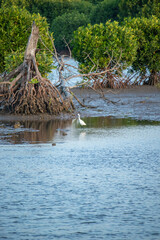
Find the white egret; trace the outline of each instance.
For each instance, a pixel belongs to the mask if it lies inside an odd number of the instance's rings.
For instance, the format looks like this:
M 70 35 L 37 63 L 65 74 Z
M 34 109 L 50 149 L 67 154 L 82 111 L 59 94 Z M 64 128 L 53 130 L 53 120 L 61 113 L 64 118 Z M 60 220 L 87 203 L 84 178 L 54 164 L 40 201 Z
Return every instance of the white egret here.
M 82 120 L 80 118 L 80 114 L 78 114 L 78 122 L 81 126 L 85 126 L 87 124 Z

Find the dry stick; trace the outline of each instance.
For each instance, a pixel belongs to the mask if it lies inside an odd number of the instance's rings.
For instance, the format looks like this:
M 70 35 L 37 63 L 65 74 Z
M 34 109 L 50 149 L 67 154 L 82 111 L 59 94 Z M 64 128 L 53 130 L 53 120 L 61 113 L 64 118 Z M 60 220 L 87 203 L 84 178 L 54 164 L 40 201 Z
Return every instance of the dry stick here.
M 109 62 L 109 63 L 106 68 L 107 69 L 103 71 L 98 73 L 91 72 L 87 74 L 79 74 L 72 76 L 69 77 L 65 80 L 67 81 L 73 78 L 78 77 L 85 77 L 96 76 L 100 76 L 108 72 L 110 72 L 114 70 L 118 70 L 119 67 L 116 66 L 118 66 L 121 59 L 122 54 L 122 50 L 121 49 L 121 53 L 118 60 L 115 64 L 115 66 L 110 69 L 108 69 L 108 68 L 110 64 L 113 59 L 113 53 L 111 58 Z M 57 62 L 61 65 L 61 61 L 59 61 L 59 60 L 56 48 L 54 44 L 53 40 L 50 36 L 49 34 L 48 34 L 55 52 L 54 54 L 44 43 L 41 38 L 40 36 L 40 39 L 42 43 L 51 54 L 56 58 Z M 76 69 L 77 69 L 77 68 L 71 65 L 67 64 L 63 62 L 63 65 L 67 65 L 72 67 Z M 90 59 L 94 65 L 95 67 L 96 65 L 92 60 L 89 55 L 88 53 L 89 60 Z M 68 44 L 67 45 L 69 48 Z M 71 57 L 71 54 L 70 55 Z
M 118 66 L 121 59 L 122 54 L 122 50 L 121 49 L 121 53 L 118 60 L 112 68 L 110 70 L 109 67 L 110 64 L 113 60 L 113 51 L 112 53 L 112 57 L 111 55 L 110 60 L 105 70 L 97 73 L 98 72 L 92 72 L 93 69 L 97 66 L 98 69 L 98 65 L 93 62 L 89 55 L 89 53 L 86 57 L 86 58 L 88 57 L 93 64 L 93 66 L 88 74 L 84 74 L 82 73 L 70 76 L 64 80 L 68 81 L 73 78 L 80 77 L 86 77 L 93 78 L 97 76 L 102 76 L 108 72 L 115 71 L 113 70 L 118 70 L 119 66 Z M 76 67 L 66 63 L 65 64 L 62 57 L 61 60 L 59 60 L 55 45 L 54 44 L 53 39 L 52 39 L 49 34 L 50 39 L 52 43 L 52 45 L 54 49 L 55 53 L 52 52 L 44 43 L 40 37 L 42 43 L 53 55 L 56 59 L 59 65 L 60 65 L 59 70 L 60 73 L 62 69 L 65 66 L 71 67 L 80 71 L 83 71 Z M 80 101 L 70 89 L 75 87 L 70 87 L 69 90 L 70 92 L 79 103 L 82 107 L 87 107 L 87 106 L 81 103 Z M 117 102 L 112 101 L 105 97 L 102 89 L 101 88 L 102 92 L 98 94 L 102 95 L 104 99 L 111 103 L 116 104 Z M 69 50 L 70 56 L 71 58 L 71 51 L 67 42 L 65 40 L 66 46 L 67 46 Z M 97 92 L 95 89 L 90 86 L 88 87 L 92 88 L 92 89 Z M 85 85 L 88 83 L 83 83 L 81 85 Z M 94 109 L 94 106 L 89 106 L 89 107 L 93 107 Z M 56 88 L 58 92 L 59 92 L 57 88 Z M 79 85 L 80 87 L 80 83 Z
M 67 88 L 71 89 L 79 87 L 89 84 L 89 81 L 82 83 L 69 87 Z M 89 86 L 90 85 L 88 85 L 88 86 Z
M 85 59 L 87 59 L 87 58 L 92 62 L 93 66 L 90 70 L 89 73 L 91 73 L 96 66 L 96 73 L 98 69 L 98 64 L 99 66 L 98 62 L 96 65 L 94 62 L 91 58 L 90 56 L 90 52 L 88 55 L 85 51 L 86 56 Z
M 65 38 L 63 38 L 64 42 L 65 42 L 66 46 L 68 48 L 70 59 L 72 57 L 72 53 L 68 43 L 67 42 Z
M 95 72 L 94 74 L 94 72 L 86 74 L 77 74 L 73 76 L 68 77 L 66 81 L 70 80 L 71 79 L 77 77 L 75 78 L 80 77 L 90 77 L 94 76 L 92 77 L 96 76 L 100 76 L 108 72 L 112 72 L 110 71 L 115 70 L 117 69 L 114 67 L 111 69 L 107 69 L 101 72 L 97 72 L 99 73 Z
M 79 74 L 72 76 L 69 77 L 65 80 L 67 81 L 73 78 L 78 77 L 82 77 L 87 76 L 85 77 L 90 76 L 95 76 L 103 74 L 109 71 L 108 69 L 104 71 L 103 71 L 100 73 L 95 73 L 83 74 Z M 51 51 L 50 50 L 44 43 L 41 38 L 40 36 L 40 39 L 42 43 L 47 49 L 49 51 L 51 52 L 56 59 L 59 64 L 59 65 L 63 65 L 62 64 L 61 62 L 63 62 L 59 60 L 58 55 L 56 49 L 56 48 L 52 39 L 50 36 L 49 34 L 49 36 L 51 41 L 54 49 L 55 53 L 54 53 Z M 74 68 L 77 69 L 76 67 L 69 64 L 65 64 L 66 65 Z M 64 62 L 63 64 L 64 65 Z
M 43 41 L 40 35 L 39 36 L 40 40 L 46 49 L 55 57 L 58 62 L 59 63 L 60 63 L 58 58 L 58 54 L 55 47 L 53 40 L 49 34 L 48 32 L 48 35 L 50 39 L 55 52 L 55 53 L 50 50 Z
M 91 89 L 97 93 L 102 96 L 103 99 L 113 104 L 116 104 L 120 101 L 117 102 L 110 100 L 107 98 L 105 96 L 102 89 L 102 92 L 99 92 L 94 88 L 90 86 L 89 86 Z
M 52 45 L 54 49 L 54 53 L 55 52 L 54 54 L 45 44 L 42 40 L 41 36 L 40 39 L 42 43 L 46 48 L 56 59 L 59 65 L 60 66 L 58 72 L 59 70 L 59 74 L 61 77 L 61 74 L 60 74 L 64 67 L 64 62 L 62 57 L 61 60 L 59 60 L 57 51 L 54 43 L 52 38 L 51 38 L 49 34 L 48 34 L 50 39 L 52 43 Z M 60 93 L 57 88 L 53 85 L 53 86 L 57 92 L 60 97 L 60 98 L 62 102 L 63 103 L 64 103 L 63 99 Z
M 70 91 L 71 95 L 73 95 L 73 96 L 78 102 L 82 107 L 91 108 L 97 108 L 94 106 L 88 106 L 83 104 L 78 98 L 77 96 L 76 98 L 76 96 L 73 92 L 69 90 L 69 93 Z
M 101 92 L 99 92 L 89 85 L 87 86 L 89 87 L 96 92 L 102 96 L 104 100 L 108 100 L 107 101 L 112 103 L 113 104 L 117 104 L 117 102 L 110 100 L 104 96 L 104 94 L 102 89 L 101 87 Z M 86 105 L 82 104 L 79 100 L 73 93 L 73 92 L 70 91 L 72 94 L 82 107 L 88 107 Z M 86 85 L 89 83 L 87 82 L 85 83 L 79 84 L 79 86 L 82 85 Z M 69 87 L 69 89 L 76 87 L 77 86 L 71 86 L 73 87 Z M 88 106 L 93 108 L 95 107 L 92 106 Z M 81 75 L 82 74 L 78 75 L 81 76 Z M 97 75 L 99 74 L 94 74 Z M 90 77 L 89 75 L 88 77 Z
M 91 72 L 84 74 L 82 73 L 70 76 L 64 80 L 68 81 L 72 79 L 72 78 L 83 77 L 94 77 L 98 76 L 102 77 L 105 73 L 110 72 L 112 72 L 114 70 L 118 70 L 119 67 L 116 66 L 120 63 L 117 62 L 113 68 L 109 69 L 107 67 L 104 71 L 98 72 Z M 76 67 L 66 63 L 64 64 L 70 67 L 74 67 L 73 68 L 78 70 L 79 71 L 83 71 L 81 70 Z M 121 58 L 120 56 L 119 60 L 120 62 L 120 58 Z
M 101 72 L 97 73 L 91 72 L 87 74 L 79 74 L 66 78 L 66 82 L 67 81 L 73 78 L 78 77 L 85 77 L 100 76 L 108 72 L 110 72 L 114 70 L 117 70 L 117 65 L 118 65 L 121 58 L 122 52 L 121 50 L 121 53 L 119 59 L 113 68 L 109 69 L 108 68 L 105 70 Z M 41 38 L 40 36 L 40 39 L 42 43 L 47 49 L 56 59 L 60 66 L 61 65 L 62 65 L 62 61 L 59 60 L 58 55 L 56 49 L 56 48 L 52 39 L 49 34 L 49 37 L 52 43 L 55 53 L 52 52 L 44 43 Z M 65 64 L 66 65 L 70 66 L 76 69 L 78 68 L 72 66 L 68 64 Z M 94 64 L 96 67 L 95 63 Z M 64 62 L 63 64 L 64 66 Z

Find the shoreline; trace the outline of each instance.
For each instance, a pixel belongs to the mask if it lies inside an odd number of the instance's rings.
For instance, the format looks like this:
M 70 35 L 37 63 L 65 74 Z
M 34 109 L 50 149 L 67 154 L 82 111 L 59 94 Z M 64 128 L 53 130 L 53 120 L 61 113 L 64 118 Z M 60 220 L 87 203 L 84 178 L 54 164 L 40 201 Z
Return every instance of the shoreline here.
M 149 86 L 136 86 L 127 88 L 119 89 L 103 89 L 103 96 L 99 94 L 101 92 L 100 88 L 95 91 L 91 89 L 81 88 L 76 88 L 72 90 L 73 92 L 78 98 L 81 102 L 87 106 L 92 106 L 90 107 L 82 107 L 74 98 L 73 101 L 76 108 L 74 112 L 70 113 L 62 113 L 59 115 L 40 114 L 38 115 L 18 115 L 0 112 L 0 121 L 38 121 L 61 120 L 65 120 L 74 119 L 78 112 L 83 117 L 90 117 L 111 116 L 117 118 L 124 118 L 129 117 L 142 120 L 160 121 L 160 89 L 155 87 Z

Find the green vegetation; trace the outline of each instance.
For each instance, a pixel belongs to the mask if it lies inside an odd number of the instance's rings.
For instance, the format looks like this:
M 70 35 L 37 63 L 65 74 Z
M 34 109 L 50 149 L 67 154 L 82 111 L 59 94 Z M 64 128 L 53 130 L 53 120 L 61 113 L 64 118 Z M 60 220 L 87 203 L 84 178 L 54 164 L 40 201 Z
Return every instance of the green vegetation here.
M 119 0 L 105 0 L 96 5 L 92 8 L 91 17 L 91 23 L 94 24 L 99 23 L 103 23 L 105 24 L 107 20 L 113 20 L 111 21 L 118 20 L 119 5 L 118 7 Z
M 35 78 L 31 79 L 32 80 L 28 83 L 34 84 L 38 84 L 40 82 Z
M 47 21 L 48 21 L 49 25 L 51 25 L 53 20 L 57 17 L 58 17 L 66 13 L 70 13 L 75 10 L 79 12 L 79 13 L 83 13 L 87 15 L 90 14 L 93 5 L 89 1 L 81 0 L 27 0 L 2 0 L 2 5 L 7 6 L 15 5 L 21 8 L 24 7 L 31 13 L 38 13 L 42 16 L 46 17 Z
M 81 68 L 86 70 L 88 73 L 91 69 L 99 71 L 104 69 L 107 67 L 113 67 L 118 61 L 121 65 L 121 69 L 125 68 L 131 64 L 136 58 L 137 44 L 136 39 L 131 28 L 127 27 L 121 27 L 116 21 L 112 22 L 108 21 L 105 25 L 101 24 L 89 25 L 85 28 L 81 26 L 75 33 L 73 46 L 75 47 L 73 49 L 74 56 L 80 63 Z M 112 61 L 110 61 L 112 56 Z M 86 57 L 89 56 L 89 58 Z
M 160 19 L 154 16 L 148 19 L 146 18 L 135 18 L 126 20 L 125 25 L 129 26 L 132 28 L 137 39 L 137 45 L 138 47 L 136 56 L 136 60 L 132 64 L 135 70 L 139 70 L 144 76 L 147 70 L 149 70 L 151 74 L 151 77 L 149 81 L 149 84 L 156 84 L 158 79 L 157 78 L 157 74 L 160 70 Z
M 0 73 L 5 70 L 10 71 L 23 61 L 23 56 L 28 38 L 30 33 L 32 21 L 35 20 L 40 28 L 40 33 L 47 47 L 52 50 L 52 46 L 47 35 L 48 29 L 52 32 L 55 39 L 55 45 L 58 51 L 65 50 L 65 46 L 64 37 L 67 43 L 72 43 L 71 48 L 73 48 L 74 55 L 81 65 L 87 71 L 92 68 L 93 64 L 98 64 L 98 68 L 102 69 L 109 65 L 109 57 L 113 55 L 111 67 L 114 61 L 118 61 L 122 50 L 121 63 L 122 69 L 130 65 L 135 70 L 144 74 L 148 70 L 150 71 L 152 78 L 157 79 L 157 74 L 160 70 L 160 18 L 160 0 L 0 0 L 0 33 L 1 37 L 0 42 Z M 37 53 L 37 59 L 40 71 L 44 74 L 51 70 L 52 56 L 45 50 L 43 45 L 39 42 L 38 48 L 42 50 Z M 88 53 L 90 57 L 86 59 Z M 157 82 L 157 80 L 151 82 Z
M 64 50 L 66 46 L 66 43 L 70 45 L 73 38 L 73 34 L 77 27 L 83 26 L 87 26 L 87 25 L 89 21 L 86 15 L 82 13 L 76 12 L 78 11 L 74 11 L 70 13 L 66 13 L 61 16 L 58 17 L 52 22 L 51 31 L 54 31 L 55 44 L 58 51 Z
M 119 7 L 119 17 L 122 21 L 125 17 L 149 17 L 153 15 L 160 17 L 160 1 L 158 0 L 120 0 Z
M 35 14 L 31 15 L 26 9 L 21 9 L 14 5 L 7 8 L 0 8 L 0 37 L 1 35 L 0 42 L 0 70 L 1 72 L 5 71 L 9 72 L 21 63 L 23 62 L 24 54 L 29 35 L 30 35 L 32 22 L 35 21 L 40 30 L 40 34 L 43 41 L 47 46 L 48 48 L 52 50 L 52 45 L 47 33 L 48 33 L 48 25 L 45 18 L 42 18 L 39 14 Z M 39 42 L 38 44 L 38 48 L 41 49 L 37 54 L 37 60 L 40 70 L 43 75 L 52 70 L 52 55 L 44 49 L 43 43 Z

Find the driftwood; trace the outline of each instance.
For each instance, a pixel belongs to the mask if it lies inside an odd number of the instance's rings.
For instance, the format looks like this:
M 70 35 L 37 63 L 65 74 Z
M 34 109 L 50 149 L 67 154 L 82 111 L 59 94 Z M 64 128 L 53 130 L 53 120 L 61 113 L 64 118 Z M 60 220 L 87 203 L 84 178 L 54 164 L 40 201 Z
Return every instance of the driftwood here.
M 1 107 L 6 111 L 17 114 L 34 114 L 41 113 L 58 114 L 63 111 L 71 111 L 74 107 L 72 102 L 70 98 L 64 100 L 57 88 L 47 79 L 43 78 L 40 73 L 36 62 L 36 57 L 37 45 L 39 37 L 39 28 L 33 22 L 31 34 L 29 38 L 24 57 L 23 63 L 7 75 L 2 78 L 2 82 L 0 82 L 0 90 L 1 88 L 0 101 Z M 1 90 L 3 86 L 3 91 Z

